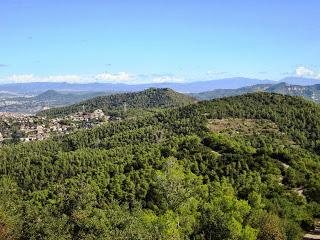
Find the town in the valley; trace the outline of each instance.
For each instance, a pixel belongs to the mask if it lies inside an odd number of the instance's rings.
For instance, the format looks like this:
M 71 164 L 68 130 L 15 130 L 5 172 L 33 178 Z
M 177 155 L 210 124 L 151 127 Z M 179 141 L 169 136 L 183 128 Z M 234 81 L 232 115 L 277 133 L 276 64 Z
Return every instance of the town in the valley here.
M 0 112 L 0 144 L 3 145 L 12 143 L 36 141 L 43 140 L 56 135 L 68 134 L 78 129 L 86 129 L 103 124 L 109 121 L 117 121 L 121 119 L 118 117 L 113 117 L 105 115 L 101 109 L 97 109 L 91 113 L 85 112 L 78 112 L 78 113 L 59 118 L 49 118 L 45 116 L 41 116 L 35 115 L 18 113 Z

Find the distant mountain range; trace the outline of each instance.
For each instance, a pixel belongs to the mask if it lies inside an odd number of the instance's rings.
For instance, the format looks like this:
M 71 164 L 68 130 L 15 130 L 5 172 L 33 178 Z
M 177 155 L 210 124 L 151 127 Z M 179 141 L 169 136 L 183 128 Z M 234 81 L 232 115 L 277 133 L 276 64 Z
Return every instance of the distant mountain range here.
M 244 87 L 236 89 L 216 89 L 216 90 L 190 94 L 192 96 L 200 100 L 208 100 L 212 99 L 232 96 L 241 95 L 246 93 L 261 92 L 278 93 L 286 95 L 297 96 L 301 96 L 307 99 L 312 100 L 316 102 L 320 102 L 320 84 L 317 84 L 308 86 L 296 85 L 292 85 L 284 82 L 277 84 L 260 84 L 247 87 Z
M 0 92 L 4 92 L 7 94 L 39 94 L 49 90 L 64 91 L 72 92 L 73 91 L 77 92 L 81 91 L 92 92 L 106 92 L 104 91 L 113 92 L 126 92 L 141 91 L 152 87 L 157 88 L 169 88 L 182 93 L 197 93 L 206 91 L 210 91 L 218 89 L 235 89 L 260 84 L 276 84 L 280 81 L 266 80 L 262 80 L 250 78 L 242 78 L 229 78 L 207 81 L 203 81 L 180 83 L 160 83 L 138 84 L 133 85 L 117 83 L 114 84 L 110 83 L 90 83 L 84 84 L 60 82 L 44 82 L 22 83 L 4 84 L 0 85 Z M 285 82 L 289 84 L 300 85 L 309 85 L 320 84 L 320 79 L 314 79 L 293 77 L 289 77 L 281 80 L 280 82 Z
M 50 108 L 61 107 L 74 104 L 94 97 L 126 92 L 136 92 L 143 91 L 150 88 L 171 89 L 177 92 L 185 93 L 199 100 L 204 100 L 232 96 L 261 91 L 266 92 L 271 92 L 297 96 L 302 96 L 313 101 L 320 102 L 320 80 L 314 79 L 292 77 L 283 79 L 284 82 L 279 83 L 278 81 L 253 79 L 247 78 L 230 78 L 217 80 L 182 83 L 157 83 L 129 85 L 125 84 L 98 83 L 76 84 L 61 82 L 54 83 L 50 82 L 43 82 L 4 84 L 0 85 L 0 112 L 11 112 L 34 113 L 38 112 L 48 107 Z

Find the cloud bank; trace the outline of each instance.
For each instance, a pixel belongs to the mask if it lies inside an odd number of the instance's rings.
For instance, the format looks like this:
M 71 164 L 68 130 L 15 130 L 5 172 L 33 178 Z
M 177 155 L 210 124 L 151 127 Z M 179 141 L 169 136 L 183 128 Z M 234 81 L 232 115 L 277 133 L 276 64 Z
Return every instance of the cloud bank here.
M 174 75 L 166 74 L 137 75 L 126 72 L 111 73 L 109 72 L 105 72 L 94 75 L 78 75 L 74 74 L 66 75 L 59 75 L 39 76 L 32 74 L 16 74 L 6 77 L 2 82 L 11 83 L 17 83 L 40 82 L 58 82 L 81 83 L 103 82 L 110 83 L 122 83 L 129 84 L 150 83 L 179 82 L 184 82 L 184 78 L 178 77 Z
M 121 72 L 114 74 L 106 72 L 104 73 L 102 73 L 95 76 L 95 79 L 99 81 L 112 82 L 118 83 L 125 82 L 129 82 L 136 79 L 136 77 L 135 76 L 130 74 L 126 72 Z
M 298 66 L 295 71 L 295 75 L 298 77 L 302 77 L 311 78 L 320 79 L 320 72 L 318 72 L 310 68 L 303 66 Z
M 114 83 L 135 84 L 152 83 L 160 83 L 171 82 L 180 83 L 193 80 L 206 80 L 219 79 L 224 78 L 231 74 L 227 72 L 217 71 L 206 71 L 202 76 L 198 75 L 191 78 L 186 79 L 182 74 L 178 75 L 167 73 L 169 74 L 135 74 L 123 71 L 115 73 L 108 72 L 104 72 L 96 74 L 88 75 L 69 74 L 63 75 L 54 75 L 42 76 L 31 74 L 14 74 L 10 76 L 0 79 L 0 83 L 17 83 L 40 82 L 57 82 L 80 83 L 91 83 L 95 82 Z M 320 72 L 306 66 L 300 65 L 295 68 L 294 72 L 285 74 L 288 75 L 307 78 L 320 79 Z M 258 74 L 264 74 L 267 72 L 260 72 Z
M 14 75 L 7 77 L 6 82 L 19 83 L 38 82 L 69 82 L 71 83 L 80 82 L 85 79 L 82 77 L 78 75 L 60 75 L 40 76 L 35 76 L 32 74 L 22 74 L 20 75 Z

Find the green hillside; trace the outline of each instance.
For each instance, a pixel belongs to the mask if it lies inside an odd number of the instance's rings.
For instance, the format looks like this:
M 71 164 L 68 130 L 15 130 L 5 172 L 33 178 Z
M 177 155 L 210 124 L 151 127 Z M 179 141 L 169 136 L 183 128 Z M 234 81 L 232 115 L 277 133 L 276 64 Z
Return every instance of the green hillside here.
M 307 99 L 312 100 L 319 103 L 320 101 L 320 86 L 319 84 L 307 86 L 294 85 L 290 85 L 285 83 L 282 83 L 272 86 L 265 91 L 269 92 L 278 93 L 288 95 L 297 96 L 301 96 Z
M 320 159 L 318 143 L 320 131 L 320 106 L 301 98 L 265 93 L 255 93 L 240 96 L 201 102 L 175 109 L 169 109 L 147 117 L 118 122 L 40 142 L 15 145 L 0 148 L 0 238 L 7 239 L 218 239 L 301 240 L 303 232 L 313 228 L 313 219 L 320 216 Z M 154 103 L 144 96 L 125 98 L 129 106 L 134 103 L 139 107 L 170 106 L 173 100 L 169 103 L 157 94 L 158 103 Z M 152 90 L 146 90 L 148 96 L 160 91 L 176 95 L 169 90 Z M 147 103 L 140 103 L 137 99 L 148 99 Z M 131 94 L 119 96 L 136 96 Z
M 144 91 L 138 92 L 118 94 L 107 96 L 102 96 L 90 99 L 70 106 L 59 108 L 52 109 L 38 113 L 41 115 L 56 116 L 66 115 L 74 113 L 85 110 L 86 111 L 91 112 L 97 109 L 103 109 L 105 112 L 119 110 L 123 110 L 125 105 L 127 109 L 143 109 L 160 108 L 164 108 L 184 106 L 196 101 L 193 98 L 176 92 L 170 89 L 159 89 L 151 88 Z
M 198 105 L 196 107 L 212 118 L 237 117 L 265 119 L 269 119 L 277 124 L 281 130 L 287 133 L 296 141 L 297 141 L 303 145 L 315 149 L 320 149 L 318 140 L 320 137 L 320 107 L 318 104 L 305 100 L 301 97 L 293 97 L 280 94 L 261 93 L 254 93 L 238 96 L 214 100 L 206 102 L 202 102 Z
M 252 93 L 257 92 L 264 91 L 273 85 L 271 84 L 258 84 L 256 85 L 245 87 L 234 89 L 218 89 L 210 91 L 197 93 L 191 93 L 190 96 L 192 96 L 197 99 L 202 100 L 207 100 L 219 98 L 234 96 L 236 96 L 248 93 Z
M 277 93 L 286 95 L 297 96 L 301 96 L 305 98 L 316 102 L 320 102 L 320 85 L 300 86 L 302 85 L 292 85 L 285 83 L 281 83 L 277 84 L 261 84 L 235 89 L 219 89 L 211 91 L 199 93 L 189 94 L 192 96 L 200 100 L 207 100 L 219 98 L 239 95 L 248 93 L 261 92 Z
M 78 102 L 95 97 L 100 96 L 104 96 L 113 94 L 115 93 L 109 92 L 60 92 L 53 90 L 49 90 L 45 92 L 34 97 L 28 99 L 28 100 L 49 102 L 51 101 L 57 104 L 64 105 L 72 104 L 76 102 Z

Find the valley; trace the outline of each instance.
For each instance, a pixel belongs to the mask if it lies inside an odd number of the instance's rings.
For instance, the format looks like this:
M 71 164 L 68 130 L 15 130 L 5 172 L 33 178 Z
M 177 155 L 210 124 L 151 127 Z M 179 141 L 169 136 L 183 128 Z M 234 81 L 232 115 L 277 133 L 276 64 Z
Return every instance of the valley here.
M 104 96 L 110 94 L 110 92 L 59 92 L 52 90 L 48 90 L 44 92 L 37 95 L 28 95 L 28 93 L 13 92 L 17 95 L 22 95 L 18 97 L 14 95 L 5 95 L 0 98 L 0 112 L 22 113 L 25 114 L 34 114 L 40 111 L 51 108 L 64 106 L 79 102 L 83 100 L 92 98 L 96 96 Z

